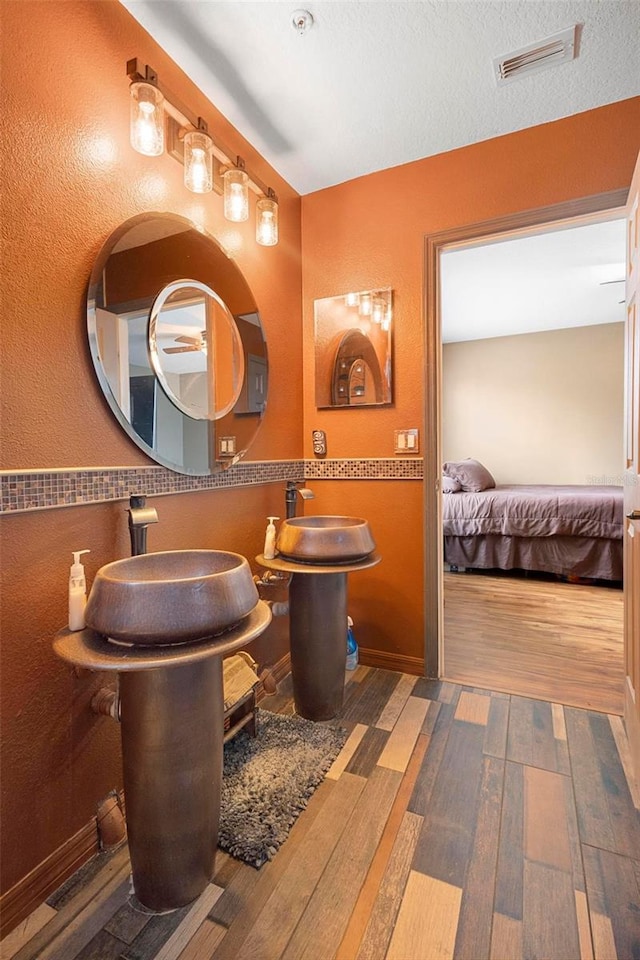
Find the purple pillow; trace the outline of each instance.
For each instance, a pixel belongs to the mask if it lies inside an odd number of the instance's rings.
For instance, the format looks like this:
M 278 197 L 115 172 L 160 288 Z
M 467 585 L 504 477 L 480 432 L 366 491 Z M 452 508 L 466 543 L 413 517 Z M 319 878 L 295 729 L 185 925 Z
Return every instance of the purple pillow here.
M 477 492 L 496 487 L 495 480 L 488 470 L 477 460 L 469 458 L 464 460 L 446 462 L 443 466 L 444 475 L 460 483 L 462 491 Z
M 457 493 L 462 489 L 461 484 L 456 480 L 443 474 L 441 488 L 443 494 Z

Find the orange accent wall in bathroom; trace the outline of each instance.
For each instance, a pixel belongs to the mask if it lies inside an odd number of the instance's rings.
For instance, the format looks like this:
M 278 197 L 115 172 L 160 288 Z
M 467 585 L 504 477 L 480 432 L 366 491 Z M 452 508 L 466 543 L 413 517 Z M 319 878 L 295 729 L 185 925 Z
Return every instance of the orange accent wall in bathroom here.
M 272 388 L 265 417 L 249 459 L 299 459 L 302 452 L 300 198 L 204 97 L 118 2 L 4 2 L 0 4 L 3 53 L 3 272 L 2 468 L 12 470 L 149 465 L 149 461 L 121 430 L 102 395 L 90 358 L 86 329 L 86 291 L 94 260 L 111 232 L 128 218 L 151 211 L 176 213 L 201 225 L 235 258 L 259 306 L 268 341 Z M 8 890 L 89 821 L 103 797 L 121 784 L 118 724 L 89 710 L 92 693 L 109 678 L 84 672 L 79 677 L 52 653 L 52 638 L 67 620 L 67 583 L 72 550 L 91 548 L 85 559 L 89 585 L 99 565 L 129 554 L 125 502 L 36 512 L 2 517 L 2 691 L 2 891 Z M 170 157 L 146 158 L 134 153 L 128 142 L 129 94 L 126 61 L 135 56 L 154 67 L 164 85 L 195 113 L 207 119 L 212 136 L 227 145 L 279 196 L 281 242 L 273 249 L 256 245 L 254 213 L 245 225 L 225 222 L 221 197 L 215 193 L 198 199 L 182 185 L 183 167 Z M 154 498 L 160 521 L 149 532 L 150 550 L 210 547 L 239 551 L 251 559 L 262 550 L 267 514 L 282 515 L 285 483 Z M 260 665 L 275 663 L 288 651 L 287 621 L 284 617 L 251 647 Z

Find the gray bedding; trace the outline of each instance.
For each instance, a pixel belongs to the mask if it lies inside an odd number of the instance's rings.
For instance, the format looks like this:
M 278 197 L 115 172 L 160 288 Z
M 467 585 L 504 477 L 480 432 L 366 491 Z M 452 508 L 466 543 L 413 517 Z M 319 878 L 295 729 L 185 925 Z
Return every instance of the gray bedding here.
M 622 486 L 603 486 L 499 485 L 494 488 L 478 492 L 460 492 L 443 495 L 443 530 L 445 537 L 462 537 L 492 535 L 533 538 L 558 536 L 621 539 L 623 534 L 623 497 Z

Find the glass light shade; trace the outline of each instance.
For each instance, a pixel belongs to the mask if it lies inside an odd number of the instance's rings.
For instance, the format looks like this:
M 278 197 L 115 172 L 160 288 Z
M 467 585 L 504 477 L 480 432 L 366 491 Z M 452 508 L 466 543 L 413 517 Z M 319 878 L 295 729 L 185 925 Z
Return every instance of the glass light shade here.
M 372 309 L 371 313 L 373 321 L 378 324 L 382 324 L 385 318 L 386 312 L 386 303 L 384 299 L 379 297 L 373 297 L 372 302 Z
M 202 194 L 210 192 L 213 187 L 213 142 L 207 133 L 200 131 L 191 131 L 184 136 L 184 184 L 191 192 Z
M 346 305 L 349 307 L 354 307 L 359 305 L 359 293 L 348 293 L 346 296 Z
M 159 89 L 152 84 L 142 81 L 130 84 L 131 103 L 130 118 L 130 144 L 139 153 L 146 156 L 160 156 L 164 151 L 164 112 L 163 108 L 164 98 Z
M 363 293 L 360 295 L 359 310 L 360 315 L 365 316 L 371 316 L 372 312 L 372 297 L 370 293 Z
M 249 214 L 248 175 L 243 169 L 231 168 L 224 173 L 224 215 L 227 220 L 234 222 L 247 221 Z
M 256 206 L 257 217 L 256 228 L 256 242 L 261 245 L 267 246 L 276 245 L 278 242 L 278 206 L 277 201 L 269 197 L 265 197 L 258 200 Z

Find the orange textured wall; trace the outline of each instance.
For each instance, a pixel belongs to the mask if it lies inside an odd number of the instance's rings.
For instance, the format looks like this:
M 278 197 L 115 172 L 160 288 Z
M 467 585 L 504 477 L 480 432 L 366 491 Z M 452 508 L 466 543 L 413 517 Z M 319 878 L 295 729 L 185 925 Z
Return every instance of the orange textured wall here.
M 424 236 L 438 231 L 629 186 L 640 144 L 640 97 L 374 174 L 303 197 L 304 455 L 312 458 L 312 429 L 326 430 L 329 457 L 393 457 L 395 429 L 420 427 L 422 451 L 434 438 L 424 436 L 423 343 L 423 276 Z M 422 535 L 423 513 L 421 485 L 415 481 L 352 481 L 341 483 L 311 483 L 319 497 L 309 505 L 318 513 L 351 511 L 371 521 L 384 564 L 353 576 L 350 591 L 364 606 L 375 642 L 361 641 L 367 647 L 422 657 L 425 605 L 435 601 L 425 596 Z M 394 290 L 394 404 L 388 407 L 371 409 L 315 409 L 313 303 L 316 299 L 387 286 Z
M 84 302 L 93 261 L 110 232 L 124 220 L 147 211 L 172 212 L 198 222 L 235 257 L 259 305 L 269 344 L 271 383 L 267 415 L 251 450 L 251 459 L 298 459 L 302 453 L 302 397 L 297 376 L 302 364 L 300 234 L 300 198 L 235 131 L 115 0 L 99 2 L 3 2 L 0 7 L 2 23 L 3 151 L 3 317 L 2 468 L 14 470 L 145 465 L 150 462 L 118 426 L 102 396 L 89 355 Z M 88 710 L 91 694 L 103 679 L 86 673 L 79 677 L 52 654 L 51 640 L 66 621 L 66 591 L 71 549 L 91 548 L 86 567 L 89 582 L 100 565 L 129 553 L 124 502 L 4 516 L 1 523 L 2 549 L 2 890 L 12 886 L 89 820 L 101 798 L 121 783 L 118 727 Z M 234 226 L 223 220 L 221 196 L 195 197 L 182 186 L 182 167 L 169 157 L 142 158 L 128 144 L 129 95 L 125 64 L 133 55 L 154 66 L 166 87 L 208 121 L 212 134 L 245 158 L 248 167 L 276 190 L 280 199 L 281 243 L 274 249 L 256 246 L 254 221 Z M 150 549 L 214 547 L 239 551 L 252 559 L 262 548 L 267 515 L 283 513 L 284 483 L 259 487 L 196 493 L 154 499 L 161 521 L 149 531 Z M 276 622 L 251 650 L 260 663 L 275 662 L 289 649 L 285 621 Z

